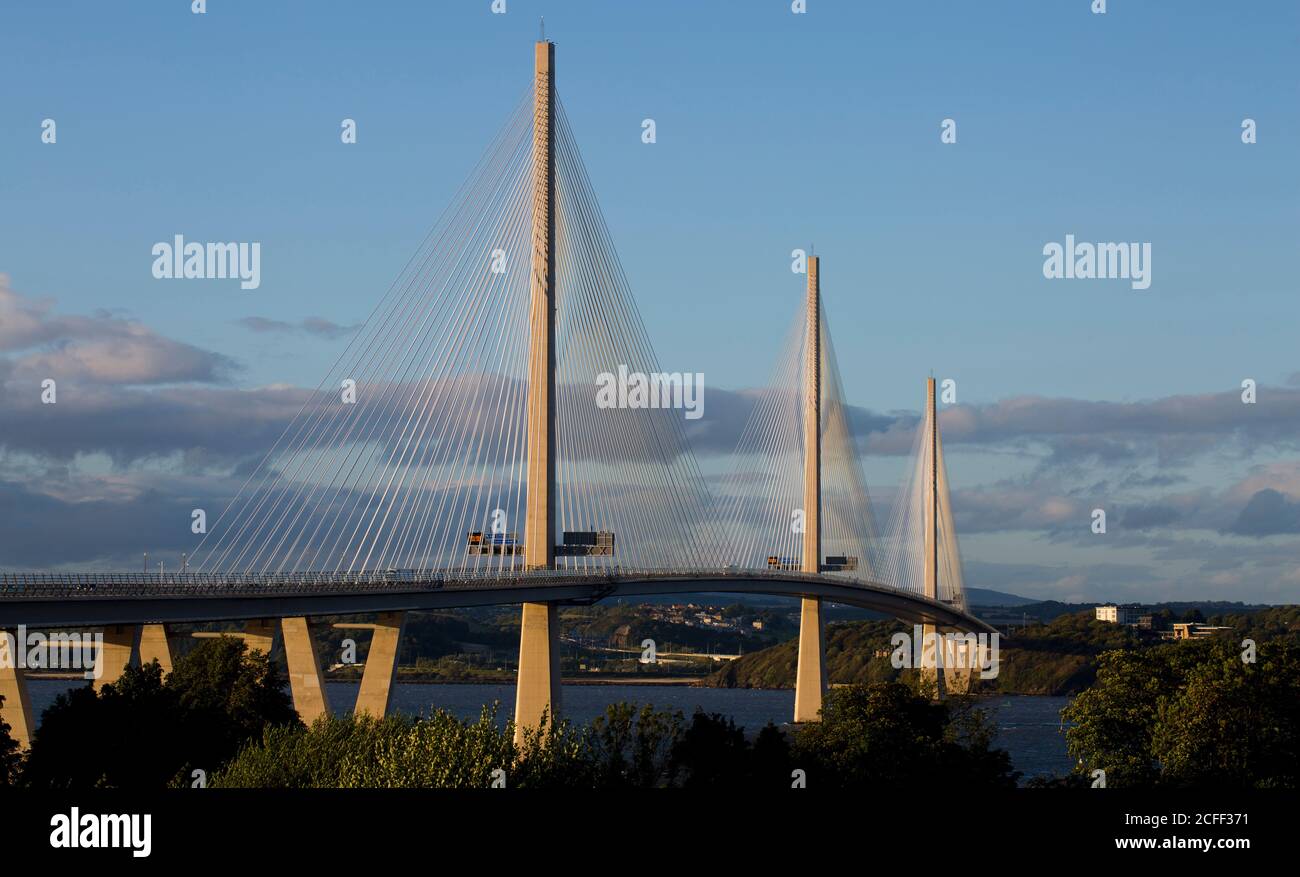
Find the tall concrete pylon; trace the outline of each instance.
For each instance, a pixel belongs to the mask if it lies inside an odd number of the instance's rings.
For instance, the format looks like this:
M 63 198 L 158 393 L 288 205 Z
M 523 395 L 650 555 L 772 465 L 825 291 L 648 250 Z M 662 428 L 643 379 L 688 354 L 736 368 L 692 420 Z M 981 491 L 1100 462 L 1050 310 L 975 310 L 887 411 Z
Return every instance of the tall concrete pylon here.
M 924 461 L 922 500 L 924 596 L 933 599 L 938 599 L 939 505 L 939 437 L 935 381 L 932 376 L 926 382 L 927 396 L 924 430 L 926 445 L 922 452 Z M 937 640 L 938 632 L 933 624 L 924 624 L 922 628 L 922 663 L 921 672 L 922 688 L 936 698 L 942 698 L 944 694 L 944 682 L 942 669 L 944 650 Z
M 956 638 L 946 642 L 941 672 L 944 694 L 969 694 L 976 683 L 975 668 L 981 666 L 985 655 L 983 649 L 972 633 L 962 638 Z M 934 496 L 936 524 L 940 532 L 947 534 L 947 539 L 956 539 L 956 530 L 952 515 L 949 489 L 941 437 L 938 432 L 936 414 L 934 448 L 935 463 L 934 467 L 935 483 Z M 964 612 L 968 610 L 964 594 L 956 595 L 955 605 Z
M 555 399 L 555 313 L 556 309 L 554 201 L 554 44 L 546 40 L 535 44 L 534 128 L 533 133 L 533 226 L 532 230 L 529 383 L 527 418 L 527 446 L 528 462 L 524 560 L 527 569 L 548 569 L 554 567 Z M 515 717 L 515 741 L 521 744 L 526 728 L 539 728 L 544 714 L 554 718 L 560 707 L 559 636 L 559 607 L 550 603 L 525 603 L 522 610 L 520 648 Z
M 804 524 L 801 571 L 815 574 L 821 572 L 821 341 L 819 257 L 810 256 L 807 268 L 807 302 L 806 353 L 803 415 L 804 441 Z M 801 604 L 801 620 L 795 698 L 794 723 L 818 721 L 825 691 L 824 624 L 821 598 L 803 597 Z

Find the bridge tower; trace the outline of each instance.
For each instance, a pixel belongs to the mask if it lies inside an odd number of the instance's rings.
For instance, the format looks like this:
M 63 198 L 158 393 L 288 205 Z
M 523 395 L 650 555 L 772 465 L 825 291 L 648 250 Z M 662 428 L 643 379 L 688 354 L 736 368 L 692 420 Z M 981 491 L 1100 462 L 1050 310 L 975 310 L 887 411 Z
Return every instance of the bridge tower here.
M 804 436 L 804 523 L 801 570 L 806 573 L 820 574 L 822 557 L 821 518 L 821 340 L 819 257 L 809 256 L 807 268 L 806 325 L 803 422 Z M 818 721 L 826 685 L 824 659 L 824 625 L 821 598 L 803 597 L 801 604 L 801 621 L 796 682 L 794 722 Z
M 939 494 L 939 443 L 935 378 L 929 377 L 926 382 L 927 396 L 923 433 L 925 444 L 921 452 L 924 463 L 922 487 L 923 567 L 923 596 L 938 600 L 938 565 L 939 537 L 938 532 Z M 936 626 L 926 623 L 922 628 L 922 662 L 921 671 L 922 687 L 937 698 L 942 698 L 944 693 L 941 655 L 943 650 L 938 646 Z
M 949 553 L 941 540 L 956 540 L 956 532 L 952 516 L 949 489 L 938 421 L 935 379 L 931 376 L 927 381 L 927 403 L 924 428 L 925 445 L 922 450 L 925 463 L 923 474 L 922 497 L 924 596 L 945 602 L 964 612 L 968 611 L 963 591 L 954 588 L 950 582 L 944 598 L 939 595 L 940 553 L 952 560 L 956 553 Z M 934 625 L 924 625 L 921 675 L 923 688 L 938 698 L 951 694 L 967 694 L 974 680 L 974 668 L 981 665 L 984 655 L 982 647 L 968 639 L 957 638 L 940 640 L 941 634 Z
M 927 378 L 927 404 L 923 427 L 924 445 L 922 452 L 924 463 L 922 484 L 923 564 L 923 593 L 925 597 L 949 603 L 964 612 L 968 610 L 963 595 L 953 594 L 950 586 L 948 598 L 941 597 L 939 590 L 941 539 L 956 539 L 937 415 L 935 379 Z M 922 625 L 921 687 L 938 699 L 950 694 L 967 694 L 973 681 L 973 669 L 982 660 L 983 652 L 977 644 L 963 639 L 939 639 L 942 635 L 932 623 Z
M 524 566 L 530 570 L 554 568 L 555 456 L 555 314 L 556 310 L 554 162 L 554 43 L 542 41 L 535 43 L 535 72 L 533 149 L 533 225 L 532 229 L 529 382 L 527 411 L 527 487 Z M 523 603 L 520 648 L 515 716 L 517 744 L 522 741 L 525 728 L 538 728 L 544 715 L 554 718 L 560 708 L 559 606 L 553 603 Z

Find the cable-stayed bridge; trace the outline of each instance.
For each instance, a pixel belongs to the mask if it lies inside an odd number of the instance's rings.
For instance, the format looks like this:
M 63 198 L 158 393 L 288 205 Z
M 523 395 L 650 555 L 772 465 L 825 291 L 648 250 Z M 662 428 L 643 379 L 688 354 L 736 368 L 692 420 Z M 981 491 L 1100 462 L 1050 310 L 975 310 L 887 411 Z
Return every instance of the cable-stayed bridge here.
M 712 492 L 692 454 L 681 409 L 693 376 L 661 373 L 602 216 L 555 85 L 553 43 L 536 45 L 534 81 L 459 193 L 350 345 L 199 545 L 189 568 L 172 575 L 0 574 L 0 626 L 107 627 L 99 654 L 102 685 L 134 658 L 171 663 L 166 623 L 246 620 L 245 640 L 267 650 L 279 626 L 296 707 L 308 723 L 327 709 L 320 663 L 308 629 L 310 617 L 375 612 L 358 709 L 382 714 L 387 706 L 406 611 L 447 607 L 523 603 L 516 717 L 521 732 L 560 710 L 559 606 L 619 596 L 725 591 L 802 597 L 795 721 L 816 721 L 825 689 L 823 601 L 880 610 L 933 631 L 991 632 L 966 607 L 931 380 L 908 480 L 879 532 L 858 461 L 821 294 L 821 259 L 808 258 L 806 296 L 737 447 L 735 470 Z M 11 662 L 0 670 L 5 717 L 24 741 L 32 724 L 22 669 Z M 621 386 L 613 399 L 597 390 L 616 375 Z

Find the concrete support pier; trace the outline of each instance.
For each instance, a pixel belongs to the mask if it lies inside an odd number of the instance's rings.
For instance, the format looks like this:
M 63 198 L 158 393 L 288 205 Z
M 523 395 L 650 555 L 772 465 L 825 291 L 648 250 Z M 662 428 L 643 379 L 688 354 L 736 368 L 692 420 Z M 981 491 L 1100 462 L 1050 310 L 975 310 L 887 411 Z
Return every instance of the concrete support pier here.
M 943 669 L 945 694 L 964 695 L 970 693 L 974 674 L 975 663 L 978 659 L 978 647 L 964 640 L 955 639 L 948 643 Z
M 941 636 L 934 625 L 926 624 L 922 626 L 923 642 L 922 646 L 920 674 L 922 692 L 935 699 L 942 699 L 945 692 L 945 674 L 943 669 L 945 658 Z
M 0 718 L 10 726 L 10 735 L 18 744 L 20 751 L 30 748 L 31 738 L 35 728 L 34 719 L 24 671 L 19 665 L 17 649 L 21 647 L 16 641 L 16 635 L 10 631 L 2 631 L 4 642 L 0 646 L 4 653 L 0 655 L 0 696 L 4 696 L 0 708 Z
M 259 651 L 270 657 L 276 630 L 276 621 L 268 619 L 248 623 L 242 636 L 249 651 Z
M 818 598 L 803 598 L 802 602 L 795 699 L 794 719 L 795 723 L 819 721 L 826 684 L 825 679 L 824 646 L 824 622 L 822 612 L 822 600 Z
M 103 629 L 103 640 L 97 660 L 96 675 L 93 684 L 94 690 L 98 692 L 104 686 L 116 682 L 123 674 L 127 666 L 131 664 L 140 635 L 140 625 L 113 625 Z
M 311 636 L 308 620 L 303 617 L 285 617 L 281 621 L 285 655 L 294 706 L 303 722 L 310 726 L 318 717 L 328 714 L 329 710 L 324 688 L 323 676 L 314 642 Z
M 559 606 L 540 602 L 523 604 L 515 721 L 515 743 L 522 744 L 525 728 L 539 728 L 544 714 L 553 722 L 559 712 L 561 700 L 561 681 L 559 643 Z
M 165 624 L 146 624 L 141 627 L 139 650 L 140 661 L 142 665 L 157 660 L 165 676 L 173 671 L 173 665 L 170 644 Z
M 364 668 L 363 676 L 354 711 L 356 715 L 366 714 L 376 718 L 383 718 L 390 703 L 392 688 L 396 678 L 398 653 L 406 616 L 405 612 L 381 613 L 376 623 L 341 623 L 333 625 L 337 629 L 368 629 L 373 632 Z
M 324 686 L 324 680 L 314 642 L 311 637 L 308 620 L 303 617 L 285 617 L 278 622 L 283 638 L 286 663 L 294 706 L 303 722 L 309 725 L 318 717 L 329 712 Z M 202 639 L 225 637 L 237 637 L 243 640 L 249 653 L 256 651 L 269 656 L 273 646 L 277 623 L 273 618 L 247 622 L 244 631 L 196 632 L 191 636 Z

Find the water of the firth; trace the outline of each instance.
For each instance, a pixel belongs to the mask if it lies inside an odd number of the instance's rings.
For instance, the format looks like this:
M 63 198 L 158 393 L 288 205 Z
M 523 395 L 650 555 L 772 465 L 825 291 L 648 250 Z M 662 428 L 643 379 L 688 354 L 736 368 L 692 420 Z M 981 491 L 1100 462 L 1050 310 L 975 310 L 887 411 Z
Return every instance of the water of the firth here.
M 789 721 L 793 708 L 793 690 L 728 689 L 665 685 L 565 685 L 563 692 L 564 716 L 575 721 L 586 722 L 603 712 L 607 704 L 619 702 L 650 704 L 662 709 L 680 709 L 688 716 L 698 708 L 731 717 L 739 725 L 753 731 L 770 721 L 778 724 Z M 1060 722 L 1060 710 L 1068 704 L 1069 697 L 1018 696 L 989 698 L 982 705 L 991 712 L 998 731 L 997 745 L 1009 751 L 1015 769 L 1023 774 L 1022 781 L 1041 774 L 1064 774 L 1072 768 Z M 514 687 L 509 685 L 400 683 L 394 688 L 392 708 L 415 715 L 439 707 L 463 718 L 476 718 L 485 704 L 500 702 L 499 716 L 504 720 L 513 711 Z M 31 680 L 30 687 L 32 706 L 37 715 L 52 703 L 57 695 L 77 683 L 59 680 Z M 347 710 L 356 701 L 357 683 L 328 683 L 327 694 L 335 711 Z

